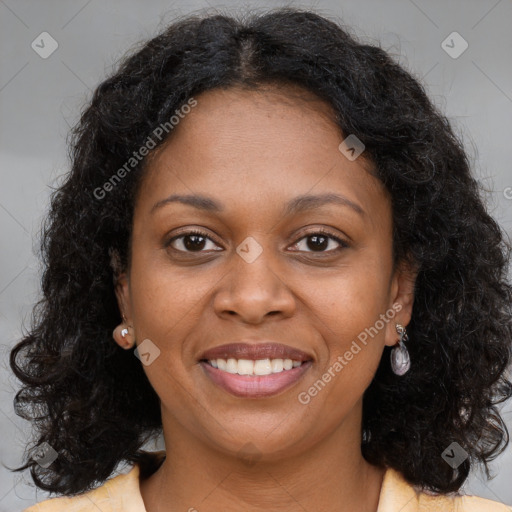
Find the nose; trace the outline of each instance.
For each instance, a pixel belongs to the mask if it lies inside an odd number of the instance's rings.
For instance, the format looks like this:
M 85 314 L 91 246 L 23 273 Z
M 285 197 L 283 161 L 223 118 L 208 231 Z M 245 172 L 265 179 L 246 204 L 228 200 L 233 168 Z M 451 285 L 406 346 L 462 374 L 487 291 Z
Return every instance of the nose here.
M 267 316 L 273 316 L 286 318 L 292 316 L 296 307 L 294 295 L 285 281 L 284 273 L 279 271 L 277 262 L 271 257 L 270 249 L 265 249 L 254 261 L 246 260 L 237 253 L 233 254 L 232 267 L 226 276 L 220 281 L 218 289 L 214 297 L 214 308 L 217 315 L 228 317 L 236 316 L 243 322 L 251 324 L 258 324 L 264 321 Z

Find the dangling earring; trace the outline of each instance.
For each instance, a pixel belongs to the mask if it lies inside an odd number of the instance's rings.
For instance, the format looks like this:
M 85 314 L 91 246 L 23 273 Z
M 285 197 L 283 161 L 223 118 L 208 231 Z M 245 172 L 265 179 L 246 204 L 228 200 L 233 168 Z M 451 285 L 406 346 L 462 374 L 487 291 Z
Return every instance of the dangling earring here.
M 400 324 L 396 324 L 396 328 L 397 332 L 400 336 L 398 345 L 393 348 L 391 352 L 391 367 L 393 372 L 397 375 L 402 376 L 409 370 L 410 366 L 410 358 L 409 353 L 403 341 L 408 341 L 408 336 L 404 327 Z

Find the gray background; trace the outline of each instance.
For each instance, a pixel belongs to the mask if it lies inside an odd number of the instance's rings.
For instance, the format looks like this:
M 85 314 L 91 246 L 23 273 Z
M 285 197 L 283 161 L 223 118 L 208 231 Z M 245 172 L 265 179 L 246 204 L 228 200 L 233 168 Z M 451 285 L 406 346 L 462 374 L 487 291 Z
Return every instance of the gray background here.
M 3 465 L 13 467 L 20 463 L 24 445 L 30 432 L 29 425 L 14 414 L 11 401 L 18 384 L 8 369 L 8 353 L 28 322 L 32 306 L 38 296 L 40 266 L 33 251 L 37 246 L 39 229 L 51 189 L 67 169 L 66 133 L 78 118 L 81 108 L 95 87 L 121 56 L 137 42 L 154 35 L 176 16 L 201 8 L 238 10 L 290 5 L 315 8 L 320 13 L 339 16 L 356 34 L 369 43 L 379 43 L 423 82 L 431 98 L 449 116 L 474 162 L 475 172 L 488 192 L 486 197 L 490 210 L 508 233 L 512 232 L 512 142 L 512 30 L 512 0 L 473 0 L 441 1 L 413 0 L 329 0 L 314 2 L 278 2 L 154 1 L 44 0 L 0 0 L 0 218 L 1 240 L 0 265 L 0 339 L 1 347 L 0 384 L 0 511 L 18 511 L 48 496 L 36 490 L 28 473 L 12 474 Z M 479 471 L 472 476 L 463 490 L 512 505 L 512 450 L 511 446 L 492 466 L 496 477 L 487 483 Z M 43 60 L 31 47 L 31 43 L 44 31 L 48 31 L 60 46 L 49 58 Z M 453 31 L 460 33 L 470 46 L 459 58 L 451 58 L 440 45 Z M 505 418 L 512 431 L 512 403 L 505 409 Z

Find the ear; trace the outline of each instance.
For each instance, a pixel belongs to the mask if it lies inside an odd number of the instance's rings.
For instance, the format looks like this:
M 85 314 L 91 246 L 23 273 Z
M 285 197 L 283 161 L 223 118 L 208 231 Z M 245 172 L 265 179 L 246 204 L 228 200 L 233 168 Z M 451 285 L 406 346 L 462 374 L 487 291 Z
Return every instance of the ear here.
M 133 327 L 131 321 L 131 313 L 129 295 L 129 283 L 127 275 L 124 273 L 116 277 L 115 292 L 119 308 L 122 316 L 124 316 L 123 321 L 114 330 L 112 335 L 117 344 L 124 349 L 129 349 L 133 347 L 134 341 Z
M 131 316 L 130 297 L 130 290 L 128 277 L 126 273 L 123 273 L 116 277 L 115 292 L 119 309 L 122 317 L 124 315 L 126 322 L 131 325 L 131 321 L 132 315 Z
M 131 323 L 131 316 L 129 284 L 128 275 L 123 267 L 119 253 L 117 249 L 111 247 L 108 252 L 110 257 L 110 264 L 113 274 L 113 278 L 114 288 L 120 313 L 124 316 L 127 322 Z
M 396 330 L 396 324 L 400 324 L 406 328 L 411 319 L 414 299 L 415 285 L 419 267 L 413 260 L 406 260 L 398 264 L 393 275 L 390 290 L 390 303 L 389 305 L 390 311 L 395 311 L 395 315 L 390 322 L 387 323 L 386 327 L 385 344 L 389 346 L 394 346 L 400 338 Z

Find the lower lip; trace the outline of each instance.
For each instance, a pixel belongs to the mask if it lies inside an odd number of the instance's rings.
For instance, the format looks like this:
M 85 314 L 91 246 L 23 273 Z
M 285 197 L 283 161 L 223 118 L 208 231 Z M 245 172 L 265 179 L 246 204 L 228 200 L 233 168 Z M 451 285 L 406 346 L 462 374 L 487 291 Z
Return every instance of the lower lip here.
M 245 376 L 231 373 L 215 368 L 208 363 L 201 361 L 200 364 L 207 375 L 213 382 L 226 391 L 237 397 L 250 398 L 258 398 L 274 396 L 289 388 L 297 382 L 312 365 L 312 361 L 307 361 L 297 367 L 277 373 L 261 376 Z

